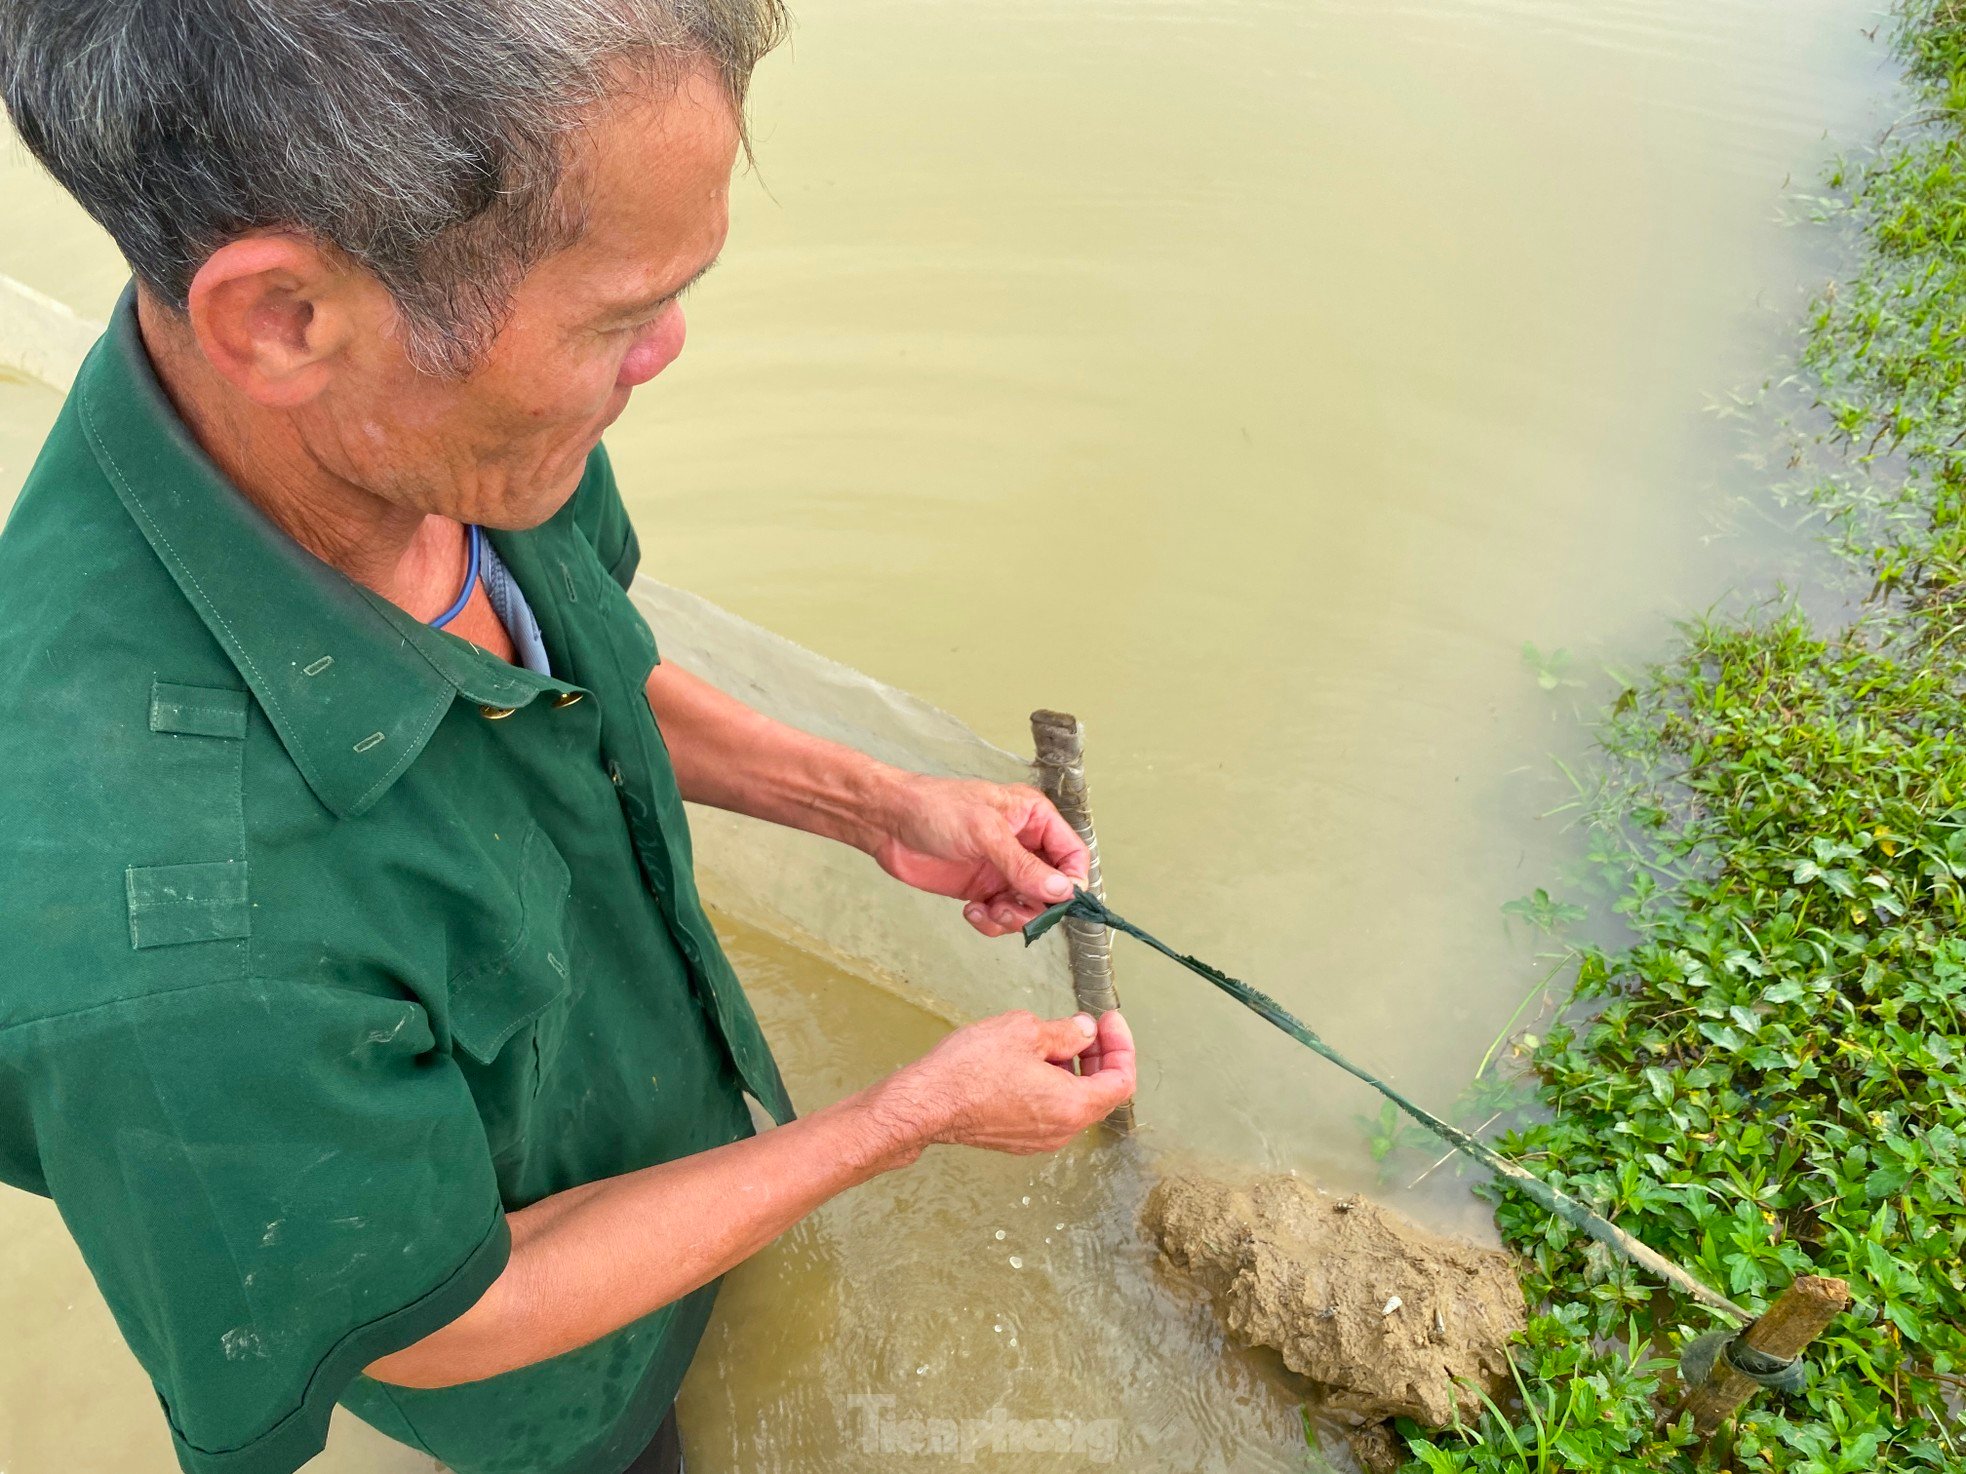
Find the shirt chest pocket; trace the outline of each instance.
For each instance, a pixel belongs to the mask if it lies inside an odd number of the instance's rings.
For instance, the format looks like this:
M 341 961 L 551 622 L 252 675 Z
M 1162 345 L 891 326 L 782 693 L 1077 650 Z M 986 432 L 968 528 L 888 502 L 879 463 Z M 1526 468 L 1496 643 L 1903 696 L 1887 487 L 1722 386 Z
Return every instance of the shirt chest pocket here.
M 450 979 L 450 1020 L 456 1058 L 472 1091 L 495 1157 L 522 1146 L 543 1081 L 563 1045 L 574 994 L 574 973 L 566 919 L 572 879 L 566 863 L 544 832 L 534 825 L 522 843 L 515 885 L 517 903 L 513 933 L 491 956 Z

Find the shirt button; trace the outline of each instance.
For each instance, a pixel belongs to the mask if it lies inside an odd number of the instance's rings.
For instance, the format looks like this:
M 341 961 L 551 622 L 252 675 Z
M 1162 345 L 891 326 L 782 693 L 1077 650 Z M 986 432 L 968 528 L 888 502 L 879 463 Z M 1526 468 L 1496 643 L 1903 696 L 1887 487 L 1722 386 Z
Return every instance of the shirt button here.
M 577 704 L 584 699 L 585 693 L 580 691 L 566 691 L 555 694 L 552 698 L 552 705 L 557 709 L 564 709 Z
M 487 704 L 480 707 L 481 715 L 488 720 L 501 720 L 513 714 L 515 708 L 494 706 Z

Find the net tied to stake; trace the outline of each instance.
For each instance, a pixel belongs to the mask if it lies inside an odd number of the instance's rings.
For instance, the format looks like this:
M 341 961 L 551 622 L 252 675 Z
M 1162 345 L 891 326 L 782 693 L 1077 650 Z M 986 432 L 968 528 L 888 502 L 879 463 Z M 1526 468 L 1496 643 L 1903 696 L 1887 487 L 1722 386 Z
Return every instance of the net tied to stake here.
M 1190 955 L 1181 953 L 1111 910 L 1104 902 L 1081 889 L 1073 897 L 1044 911 L 1022 929 L 1026 944 L 1033 944 L 1067 916 L 1093 922 L 1132 937 L 1217 987 L 1278 1029 L 1364 1083 L 1441 1140 L 1516 1186 L 1522 1193 L 1566 1223 L 1707 1306 L 1745 1326 L 1754 1316 L 1582 1203 L 1559 1190 L 1473 1136 L 1434 1115 L 1340 1053 L 1267 994 Z

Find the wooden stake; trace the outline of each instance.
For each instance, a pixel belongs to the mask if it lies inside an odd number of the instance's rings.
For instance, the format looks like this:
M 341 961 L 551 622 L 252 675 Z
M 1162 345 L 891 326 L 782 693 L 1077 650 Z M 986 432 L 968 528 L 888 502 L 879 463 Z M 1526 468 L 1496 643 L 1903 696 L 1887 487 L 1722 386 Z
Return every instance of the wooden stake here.
M 1850 1303 L 1849 1287 L 1844 1280 L 1809 1275 L 1798 1277 L 1768 1311 L 1741 1333 L 1741 1341 L 1747 1347 L 1784 1362 L 1798 1357 Z M 1678 1413 L 1692 1412 L 1696 1434 L 1703 1442 L 1713 1436 L 1756 1391 L 1759 1384 L 1730 1366 L 1723 1355 L 1717 1359 L 1704 1385 L 1688 1389 Z
M 1039 785 L 1089 849 L 1089 877 L 1085 889 L 1103 901 L 1105 897 L 1099 850 L 1084 773 L 1084 731 L 1076 716 L 1042 709 L 1031 715 Z M 1095 1018 L 1120 1006 L 1114 981 L 1110 929 L 1072 916 L 1063 921 L 1077 1007 Z M 1107 1119 L 1107 1124 L 1123 1134 L 1134 1130 L 1134 1111 L 1130 1103 L 1118 1107 Z

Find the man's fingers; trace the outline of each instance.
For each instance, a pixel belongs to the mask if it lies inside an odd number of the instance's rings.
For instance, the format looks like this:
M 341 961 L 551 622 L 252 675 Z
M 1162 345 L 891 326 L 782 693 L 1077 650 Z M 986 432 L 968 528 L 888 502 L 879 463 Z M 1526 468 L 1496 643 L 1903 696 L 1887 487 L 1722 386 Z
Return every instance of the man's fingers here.
M 1115 1009 L 1102 1014 L 1096 1022 L 1097 1037 L 1093 1049 L 1086 1052 L 1088 1056 L 1096 1052 L 1100 1062 L 1099 1069 L 1123 1069 L 1131 1079 L 1137 1071 L 1137 1059 L 1130 1027 L 1119 1010 Z
M 1084 885 L 1089 877 L 1090 854 L 1085 843 L 1049 800 L 1038 793 L 1032 810 L 1018 834 L 1019 839 L 1026 849 L 1036 853 L 1050 866 L 1078 884 Z
M 984 903 L 970 903 L 964 910 L 965 918 L 972 927 L 985 937 L 1001 937 L 1019 928 L 997 920 Z
M 1133 1097 L 1137 1082 L 1137 1063 L 1130 1031 L 1119 1012 L 1114 1010 L 1101 1015 L 1096 1026 L 1096 1048 L 1099 1059 L 1098 1067 L 1085 1069 L 1080 1077 L 1092 1107 L 1102 1116 Z
M 1107 1068 L 1109 1059 L 1118 1068 L 1123 1055 L 1126 1068 L 1131 1069 L 1134 1062 L 1133 1047 L 1129 1028 L 1117 1010 L 1112 1010 L 1098 1017 L 1095 1038 L 1078 1056 L 1078 1072 L 1088 1077 Z
M 1007 890 L 986 899 L 980 903 L 987 915 L 999 925 L 1009 929 L 1018 929 L 1042 913 L 1044 906 L 1031 904 Z
M 1134 1072 L 1129 1068 L 1123 1071 L 1115 1069 L 1105 1069 L 1093 1075 L 1080 1077 L 1089 1109 L 1095 1118 L 1102 1118 L 1134 1097 L 1136 1082 Z
M 1019 836 L 1006 823 L 1000 828 L 992 827 L 986 839 L 986 857 L 1003 873 L 1016 899 L 1045 906 L 1068 899 L 1072 893 L 1073 881 L 1040 859 L 1024 846 Z
M 1097 1027 L 1090 1015 L 1077 1014 L 1066 1018 L 1039 1021 L 1040 1043 L 1046 1059 L 1054 1063 L 1066 1063 L 1076 1059 L 1097 1036 Z
M 1039 913 L 1041 908 L 1027 905 L 1013 898 L 1000 897 L 991 904 L 991 913 L 994 920 L 1008 928 L 1020 928 Z

